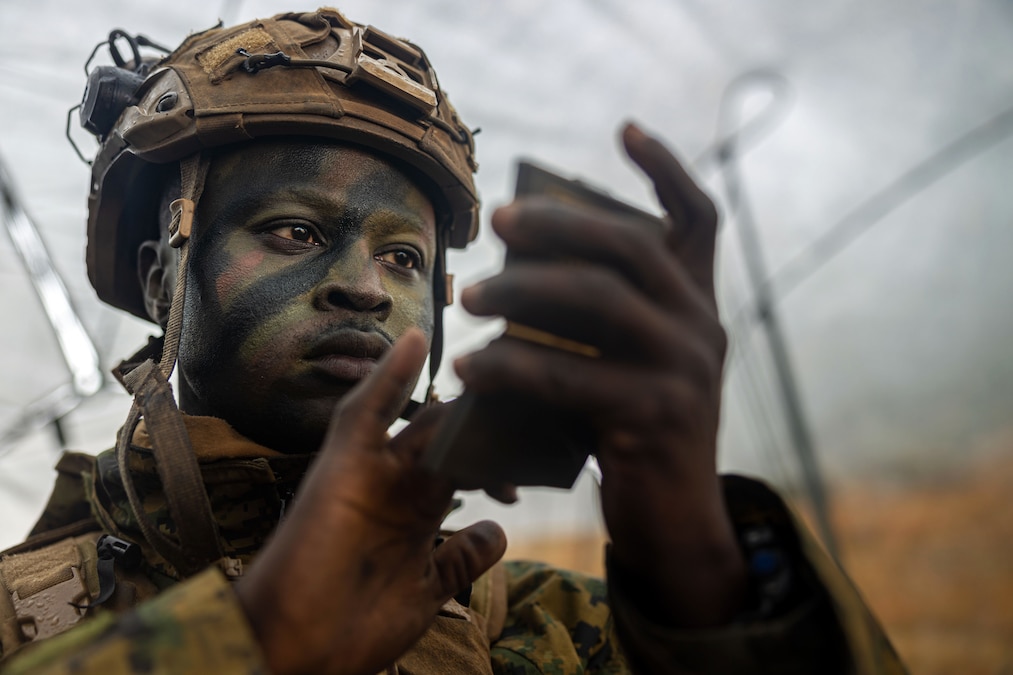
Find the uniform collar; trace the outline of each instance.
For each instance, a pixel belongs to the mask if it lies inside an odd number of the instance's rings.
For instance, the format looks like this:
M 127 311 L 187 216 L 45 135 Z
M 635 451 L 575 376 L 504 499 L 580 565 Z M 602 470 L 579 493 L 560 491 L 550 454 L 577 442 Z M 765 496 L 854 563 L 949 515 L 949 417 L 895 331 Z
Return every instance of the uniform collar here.
M 248 564 L 263 545 L 284 513 L 312 459 L 313 455 L 287 455 L 258 444 L 243 436 L 222 419 L 183 415 L 184 420 L 209 498 L 225 555 Z M 106 451 L 97 457 L 88 495 L 95 515 L 107 531 L 140 544 L 150 568 L 170 581 L 180 578 L 175 569 L 152 549 L 144 539 L 124 490 L 113 451 Z M 175 526 L 170 517 L 150 448 L 150 441 L 142 420 L 135 431 L 128 456 L 128 465 L 146 513 L 166 534 L 175 535 Z

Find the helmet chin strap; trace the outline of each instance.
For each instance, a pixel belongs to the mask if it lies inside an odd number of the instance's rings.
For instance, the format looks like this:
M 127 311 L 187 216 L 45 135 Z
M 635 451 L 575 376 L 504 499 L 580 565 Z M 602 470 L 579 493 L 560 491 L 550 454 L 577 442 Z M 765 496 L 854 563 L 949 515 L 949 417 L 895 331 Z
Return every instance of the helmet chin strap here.
M 453 275 L 446 274 L 446 264 L 447 236 L 439 235 L 434 270 L 434 323 L 430 349 L 428 375 L 429 381 L 425 399 L 421 401 L 409 400 L 399 417 L 409 421 L 419 410 L 438 401 L 435 391 L 435 378 L 442 361 L 444 342 L 444 330 L 443 313 L 445 308 L 453 302 Z M 438 228 L 438 233 L 445 232 L 445 228 Z
M 408 421 L 421 409 L 436 403 L 439 399 L 435 392 L 435 377 L 441 364 L 443 341 L 443 322 L 442 318 L 443 306 L 438 306 L 434 313 L 434 330 L 432 338 L 428 372 L 429 381 L 425 399 L 421 401 L 409 400 L 399 417 Z
M 168 383 L 177 359 L 185 299 L 190 236 L 192 231 L 196 204 L 202 192 L 209 162 L 198 153 L 181 161 L 181 198 L 171 203 L 172 218 L 169 228 L 170 244 L 180 249 L 175 286 L 159 362 L 155 363 L 149 349 L 144 362 L 120 366 L 121 381 L 134 398 L 127 420 L 117 439 L 116 458 L 125 493 L 144 537 L 154 550 L 182 576 L 192 575 L 211 564 L 218 563 L 228 575 L 241 574 L 237 561 L 224 555 L 211 507 L 185 425 Z M 166 535 L 146 512 L 143 501 L 137 491 L 129 465 L 131 442 L 143 416 L 151 443 L 151 451 L 176 534 L 175 538 Z
M 189 252 L 189 240 L 191 236 L 197 203 L 203 191 L 209 164 L 208 160 L 197 154 L 186 158 L 180 162 L 181 180 L 181 197 L 170 204 L 171 220 L 169 225 L 170 245 L 181 250 L 176 272 L 176 281 L 170 307 L 169 317 L 165 331 L 165 343 L 159 364 L 159 368 L 168 381 L 177 361 L 184 306 Z

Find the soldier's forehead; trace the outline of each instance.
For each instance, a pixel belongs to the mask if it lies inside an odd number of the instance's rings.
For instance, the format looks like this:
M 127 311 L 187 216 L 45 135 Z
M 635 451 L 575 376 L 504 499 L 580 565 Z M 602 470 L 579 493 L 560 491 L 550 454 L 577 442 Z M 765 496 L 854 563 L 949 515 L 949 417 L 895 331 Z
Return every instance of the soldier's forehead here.
M 393 162 L 383 155 L 363 146 L 320 138 L 281 137 L 258 139 L 241 144 L 226 146 L 217 151 L 214 164 L 222 165 L 234 163 L 249 167 L 248 160 L 252 158 L 279 161 L 285 164 L 299 163 L 310 169 L 327 161 L 339 159 L 343 162 L 396 166 Z
M 347 187 L 374 189 L 411 198 L 421 197 L 433 205 L 433 186 L 424 176 L 393 159 L 366 147 L 324 139 L 298 138 L 270 138 L 219 149 L 212 160 L 205 197 L 216 194 L 226 187 L 230 191 L 243 190 L 243 184 L 252 189 L 262 189 L 282 185 L 292 186 L 323 181 L 332 186 L 343 184 Z

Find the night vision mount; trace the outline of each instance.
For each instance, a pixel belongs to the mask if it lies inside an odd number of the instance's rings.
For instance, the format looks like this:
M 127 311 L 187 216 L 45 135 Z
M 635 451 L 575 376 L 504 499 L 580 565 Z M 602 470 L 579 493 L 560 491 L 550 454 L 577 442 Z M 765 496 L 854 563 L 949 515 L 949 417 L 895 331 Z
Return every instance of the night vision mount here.
M 141 57 L 141 47 L 150 48 L 167 55 L 171 50 L 140 34 L 132 35 L 121 29 L 113 29 L 107 40 L 99 43 L 94 47 L 84 66 L 87 82 L 81 103 L 68 111 L 65 133 L 76 153 L 89 166 L 92 162 L 84 157 L 70 133 L 71 121 L 74 110 L 79 111 L 79 120 L 82 127 L 102 141 L 109 133 L 124 110 L 129 106 L 137 103 L 137 92 L 159 57 Z M 115 65 L 102 65 L 89 70 L 91 64 L 102 45 L 108 45 L 110 55 Z M 120 39 L 129 45 L 131 59 L 126 61 L 116 44 Z

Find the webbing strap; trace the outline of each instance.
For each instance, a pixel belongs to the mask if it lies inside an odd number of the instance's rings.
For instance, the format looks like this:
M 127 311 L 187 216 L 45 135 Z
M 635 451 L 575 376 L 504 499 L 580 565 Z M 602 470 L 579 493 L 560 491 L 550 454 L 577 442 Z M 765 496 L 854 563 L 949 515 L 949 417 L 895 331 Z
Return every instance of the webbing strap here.
M 176 282 L 170 307 L 169 319 L 165 331 L 165 342 L 159 366 L 166 380 L 170 378 L 176 362 L 184 308 L 189 251 L 189 239 L 192 231 L 197 203 L 203 191 L 206 176 L 209 166 L 209 161 L 198 154 L 183 159 L 180 164 L 181 178 L 181 197 L 170 205 L 172 217 L 169 227 L 170 243 L 181 250 L 176 272 Z
M 147 344 L 125 359 L 112 369 L 112 373 L 117 381 L 121 384 L 128 393 L 132 393 L 124 379 L 127 374 L 141 364 L 149 360 L 157 362 L 161 357 L 163 351 L 164 339 L 164 335 L 156 337 L 149 335 Z
M 197 203 L 203 190 L 209 162 L 199 154 L 181 160 L 181 197 L 171 204 L 172 218 L 169 226 L 170 244 L 181 249 L 176 272 L 176 281 L 158 367 L 150 359 L 122 374 L 123 385 L 135 396 L 128 419 L 118 438 L 116 449 L 117 463 L 127 497 L 142 532 L 152 547 L 182 575 L 190 575 L 223 558 L 223 553 L 210 504 L 186 428 L 168 382 L 177 359 L 185 299 L 190 237 Z M 155 463 L 171 518 L 176 527 L 178 542 L 165 535 L 147 514 L 137 493 L 127 460 L 131 440 L 142 415 L 146 423 Z
M 160 369 L 151 361 L 146 361 L 126 375 L 124 379 L 135 397 L 128 420 L 117 441 L 116 453 L 119 470 L 129 502 L 144 536 L 154 549 L 184 576 L 193 574 L 222 558 L 223 554 L 211 508 L 186 428 L 173 398 L 171 390 Z M 147 514 L 138 495 L 127 463 L 130 440 L 143 413 L 151 441 L 152 453 L 170 514 L 178 534 L 178 544 L 163 533 Z
M 430 349 L 428 374 L 429 383 L 424 401 L 409 400 L 400 415 L 401 419 L 408 421 L 422 408 L 429 406 L 438 401 L 435 391 L 435 378 L 441 364 L 444 344 L 444 308 L 453 302 L 452 292 L 452 278 L 446 274 L 446 266 L 445 255 L 447 247 L 446 234 L 437 249 L 434 271 L 434 279 L 438 280 L 434 287 L 434 323 Z
M 435 394 L 435 378 L 440 366 L 442 358 L 444 338 L 443 323 L 443 313 L 444 307 L 441 305 L 435 308 L 434 315 L 434 327 L 429 358 L 429 384 L 426 395 L 426 400 L 422 402 L 424 406 L 429 406 L 437 400 Z

